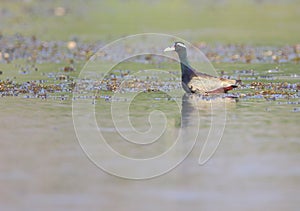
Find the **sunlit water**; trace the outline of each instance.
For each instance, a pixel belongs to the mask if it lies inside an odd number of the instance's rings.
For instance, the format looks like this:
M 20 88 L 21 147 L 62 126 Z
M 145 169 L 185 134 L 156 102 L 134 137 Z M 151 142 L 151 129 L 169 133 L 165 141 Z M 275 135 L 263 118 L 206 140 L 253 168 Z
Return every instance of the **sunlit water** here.
M 163 134 L 153 145 L 137 146 L 124 140 L 118 136 L 112 122 L 103 120 L 103 116 L 109 117 L 110 102 L 100 101 L 95 105 L 97 121 L 104 136 L 111 146 L 124 155 L 139 158 L 148 158 L 162 153 L 171 146 L 181 130 L 186 131 L 181 138 L 189 137 L 195 130 L 200 132 L 192 152 L 174 170 L 149 180 L 133 181 L 112 176 L 101 170 L 89 160 L 81 148 L 74 132 L 70 102 L 60 103 L 56 101 L 27 100 L 14 98 L 3 98 L 1 106 L 0 188 L 0 210 L 80 210 L 84 209 L 97 210 L 219 210 L 299 210 L 300 170 L 299 164 L 300 156 L 299 105 L 285 101 L 245 100 L 241 99 L 237 102 L 215 103 L 212 112 L 211 104 L 200 100 L 183 99 L 179 107 L 172 101 L 159 101 L 150 103 L 144 99 L 137 99 L 131 113 L 133 125 L 142 132 L 149 130 L 148 114 L 152 110 L 160 109 L 168 115 L 167 134 Z M 226 116 L 225 129 L 219 146 L 211 158 L 203 165 L 198 164 L 200 154 L 211 126 L 212 117 L 217 118 L 216 127 L 222 127 L 224 106 L 226 106 Z M 123 162 L 116 163 L 112 158 L 111 163 L 122 168 Z M 131 131 L 130 127 L 122 127 L 120 131 Z M 214 146 L 216 139 L 209 142 Z M 148 165 L 149 169 L 157 167 Z M 186 147 L 184 141 L 181 147 Z M 178 154 L 173 158 L 178 160 Z M 218 134 L 221 130 L 215 130 Z

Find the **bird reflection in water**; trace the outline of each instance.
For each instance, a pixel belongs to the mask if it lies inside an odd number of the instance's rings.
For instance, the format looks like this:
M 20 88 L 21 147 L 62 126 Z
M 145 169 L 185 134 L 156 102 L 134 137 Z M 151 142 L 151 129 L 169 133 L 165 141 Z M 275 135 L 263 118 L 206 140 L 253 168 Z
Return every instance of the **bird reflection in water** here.
M 216 117 L 218 115 L 222 113 L 225 113 L 226 109 L 230 107 L 231 108 L 236 106 L 236 102 L 238 101 L 238 98 L 232 97 L 228 97 L 220 95 L 206 96 L 194 94 L 185 93 L 182 97 L 182 108 L 181 113 L 182 123 L 182 127 L 186 127 L 193 124 L 193 119 L 198 116 L 201 118 L 209 118 L 212 116 Z
M 237 98 L 224 97 L 219 95 L 211 96 L 207 96 L 192 94 L 185 93 L 182 97 L 181 124 L 182 133 L 182 137 L 183 141 L 191 141 L 190 138 L 195 137 L 195 133 L 198 133 L 196 137 L 196 141 L 197 149 L 201 148 L 199 163 L 204 163 L 213 155 L 217 148 L 222 138 L 226 122 L 226 111 L 228 108 L 232 108 L 236 106 Z

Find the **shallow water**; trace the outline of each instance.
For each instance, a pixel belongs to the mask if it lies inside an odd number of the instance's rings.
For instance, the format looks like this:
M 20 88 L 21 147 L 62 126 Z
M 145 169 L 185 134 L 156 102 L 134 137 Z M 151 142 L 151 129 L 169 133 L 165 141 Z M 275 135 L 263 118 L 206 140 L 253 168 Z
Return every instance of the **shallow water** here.
M 46 100 L 11 98 L 2 98 L 1 110 L 0 185 L 0 210 L 80 210 L 84 209 L 97 210 L 167 210 L 299 210 L 300 176 L 299 162 L 300 158 L 299 104 L 258 99 L 241 99 L 237 102 L 220 102 L 213 104 L 213 115 L 211 104 L 200 100 L 181 99 L 179 106 L 172 101 L 148 101 L 142 98 L 136 102 L 132 114 L 136 128 L 144 132 L 148 130 L 147 123 L 148 111 L 159 108 L 166 113 L 169 121 L 166 127 L 167 131 L 154 145 L 136 146 L 122 141 L 109 121 L 103 121 L 105 115 L 109 116 L 109 102 L 100 101 L 95 105 L 97 121 L 108 143 L 122 154 L 140 159 L 160 154 L 170 147 L 182 128 L 185 133 L 180 137 L 187 142 L 181 142 L 183 148 L 165 161 L 163 159 L 158 166 L 147 165 L 147 169 L 155 169 L 183 156 L 191 146 L 187 137 L 192 136 L 195 130 L 200 132 L 194 149 L 181 164 L 166 174 L 150 179 L 137 181 L 119 178 L 106 173 L 91 162 L 81 148 L 75 134 L 72 119 L 71 103 Z M 224 104 L 226 108 L 225 132 L 218 130 L 214 131 L 221 134 L 221 142 L 213 156 L 203 165 L 198 164 L 199 155 L 211 126 L 212 116 L 218 121 L 214 124 L 217 128 L 222 125 Z M 139 173 L 139 169 L 124 169 L 124 163 L 116 159 L 109 159 L 110 164 L 124 172 Z M 217 142 L 212 139 L 208 149 L 212 149 Z M 130 131 L 130 128 L 122 127 L 121 132 Z M 196 118 L 198 114 L 200 118 L 200 124 Z

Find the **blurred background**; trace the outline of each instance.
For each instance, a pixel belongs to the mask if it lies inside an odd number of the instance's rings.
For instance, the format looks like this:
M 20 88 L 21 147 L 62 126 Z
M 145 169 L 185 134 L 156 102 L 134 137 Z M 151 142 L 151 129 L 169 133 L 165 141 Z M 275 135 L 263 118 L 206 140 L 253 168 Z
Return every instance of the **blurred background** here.
M 300 101 L 300 77 L 299 73 L 300 53 L 300 0 L 136 0 L 0 0 L 0 170 L 0 210 L 193 210 L 299 210 L 300 178 L 299 162 L 300 158 L 299 127 Z M 234 91 L 240 95 L 239 102 L 226 105 L 226 125 L 221 144 L 213 158 L 203 166 L 199 166 L 197 161 L 206 136 L 200 137 L 202 141 L 182 164 L 167 174 L 150 180 L 134 181 L 114 177 L 97 168 L 86 156 L 79 144 L 73 127 L 72 106 L 74 84 L 82 68 L 99 47 L 128 35 L 148 32 L 174 35 L 190 42 L 201 49 L 220 75 L 242 79 L 243 87 Z M 112 87 L 124 77 L 142 69 L 152 70 L 166 67 L 172 77 L 166 78 L 153 74 L 153 81 L 159 81 L 163 85 L 172 83 L 181 90 L 179 65 L 175 62 L 160 63 L 156 56 L 144 56 L 119 63 L 107 76 L 105 89 L 99 92 L 99 100 L 87 98 L 91 104 L 96 102 L 105 117 L 100 120 L 109 123 L 106 118 L 110 113 L 109 99 L 114 93 Z M 170 98 L 151 90 L 143 95 L 133 109 L 134 113 L 144 115 L 146 109 L 157 101 L 166 110 L 173 113 Z M 189 118 L 192 122 L 199 107 L 203 118 L 201 131 L 209 130 L 211 117 L 203 107 L 187 102 Z M 142 52 L 143 44 L 138 50 L 123 45 L 106 60 L 108 65 L 133 52 Z M 115 127 L 107 127 L 108 139 L 128 153 L 136 152 L 130 144 L 125 147 L 115 139 Z M 182 114 L 173 112 L 175 131 Z M 162 46 L 155 46 L 159 51 L 172 44 L 168 42 Z M 99 68 L 100 76 L 106 68 Z M 91 88 L 98 88 L 90 81 Z
M 299 42 L 300 32 L 299 22 L 300 18 L 300 0 L 185 0 L 155 0 L 151 1 L 115 0 L 110 1 L 98 0 L 42 0 L 0 0 L 0 33 L 5 34 L 12 34 L 19 33 L 29 36 L 34 35 L 43 40 L 69 40 L 75 37 L 85 41 L 112 40 L 131 34 L 148 32 L 167 33 L 178 36 L 190 41 L 203 41 L 211 43 L 219 42 L 224 43 L 241 43 L 275 45 L 295 44 Z

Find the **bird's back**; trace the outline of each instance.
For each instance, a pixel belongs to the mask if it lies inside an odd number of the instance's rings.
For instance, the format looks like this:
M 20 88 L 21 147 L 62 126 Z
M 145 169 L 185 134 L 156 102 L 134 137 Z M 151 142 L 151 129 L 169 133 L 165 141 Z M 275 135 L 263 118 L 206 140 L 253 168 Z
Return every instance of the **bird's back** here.
M 227 91 L 232 89 L 236 84 L 236 80 L 232 80 L 215 77 L 204 73 L 201 73 L 197 72 L 195 76 L 191 77 L 191 79 L 187 84 L 187 86 L 190 90 L 190 92 L 195 93 L 205 94 L 210 93 L 222 93 L 227 92 Z

